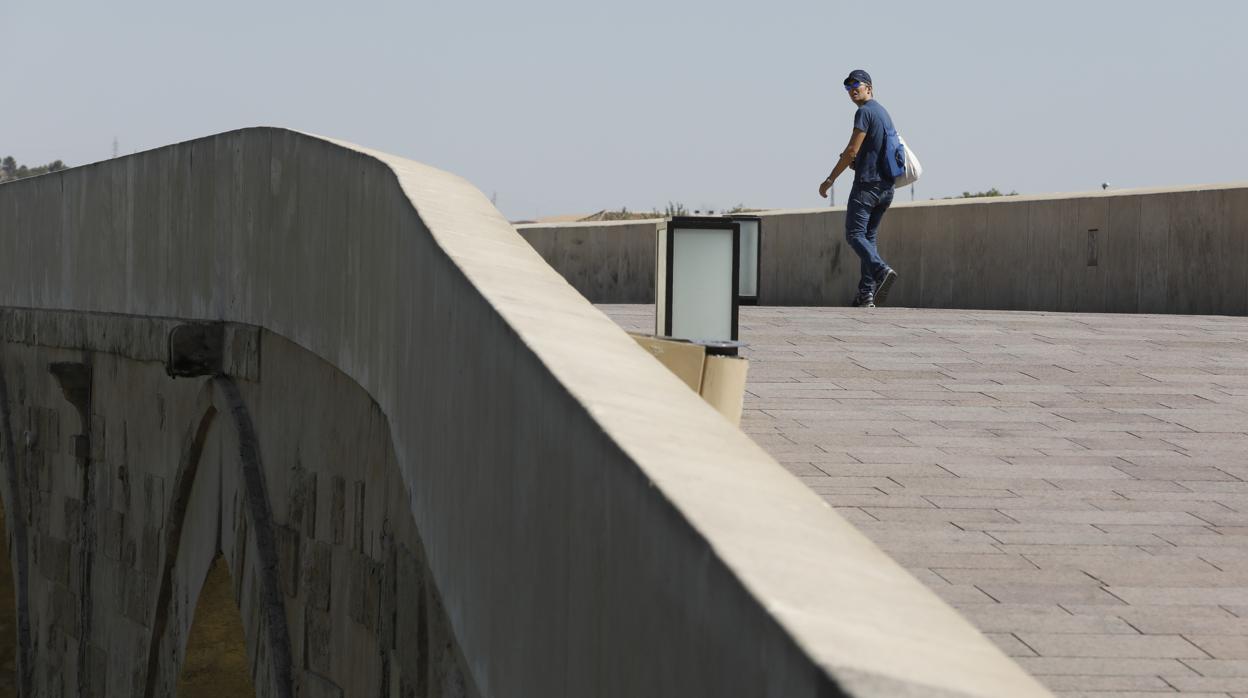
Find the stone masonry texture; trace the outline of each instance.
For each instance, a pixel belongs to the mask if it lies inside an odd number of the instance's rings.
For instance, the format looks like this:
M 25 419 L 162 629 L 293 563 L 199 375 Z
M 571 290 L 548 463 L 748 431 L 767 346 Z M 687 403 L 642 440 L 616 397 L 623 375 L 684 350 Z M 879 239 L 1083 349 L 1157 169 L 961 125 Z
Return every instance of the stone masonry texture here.
M 170 696 L 183 665 L 186 637 L 194 618 L 207 565 L 219 555 L 228 561 L 258 696 L 390 695 L 390 685 L 413 687 L 402 696 L 464 698 L 478 695 L 428 570 L 426 553 L 407 506 L 408 495 L 395 463 L 391 439 L 374 402 L 353 382 L 325 362 L 281 338 L 264 335 L 264 366 L 238 385 L 255 423 L 277 557 L 267 562 L 255 538 L 261 526 L 247 507 L 236 432 L 223 402 L 212 397 L 220 378 L 169 378 L 162 363 L 142 354 L 101 351 L 104 338 L 164 332 L 162 324 L 115 315 L 90 330 L 91 316 L 0 309 L 0 380 L 9 399 L 0 408 L 16 437 L 0 450 L 0 463 L 17 462 L 14 512 L 28 513 L 23 541 L 15 527 L 8 535 L 29 545 L 30 590 L 18 605 L 30 620 L 31 639 L 15 695 Z M 79 460 L 66 444 L 80 429 L 78 416 L 46 369 L 51 362 L 84 360 L 92 366 L 90 460 Z M 352 539 L 342 537 L 342 482 L 363 476 L 377 486 L 344 503 L 354 527 Z M 285 618 L 291 646 L 289 666 L 279 668 L 269 623 Z M 391 621 L 406 604 L 420 609 L 422 623 L 396 635 Z M 274 610 L 264 596 L 265 566 L 274 562 L 279 600 Z M 35 321 L 47 323 L 37 337 L 14 328 Z M 196 426 L 203 425 L 201 449 L 189 448 Z M 407 588 L 396 590 L 401 565 Z

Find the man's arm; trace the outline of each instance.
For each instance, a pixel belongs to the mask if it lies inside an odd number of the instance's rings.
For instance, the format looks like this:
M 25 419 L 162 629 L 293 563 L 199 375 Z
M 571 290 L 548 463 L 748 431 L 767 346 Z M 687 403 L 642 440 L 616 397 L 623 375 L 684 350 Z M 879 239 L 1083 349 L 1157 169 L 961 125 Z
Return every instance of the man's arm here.
M 828 190 L 836 179 L 848 168 L 852 165 L 865 139 L 865 131 L 855 128 L 852 132 L 848 146 L 841 154 L 839 160 L 829 176 L 822 182 L 819 188 L 820 196 L 826 198 Z

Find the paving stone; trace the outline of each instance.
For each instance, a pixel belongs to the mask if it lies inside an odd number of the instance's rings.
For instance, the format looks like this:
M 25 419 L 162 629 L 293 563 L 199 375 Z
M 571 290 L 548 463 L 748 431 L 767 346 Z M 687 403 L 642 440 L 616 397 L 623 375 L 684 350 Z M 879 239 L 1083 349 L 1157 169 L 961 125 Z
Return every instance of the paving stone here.
M 1197 659 L 1184 659 L 1184 663 L 1200 675 L 1208 677 L 1248 677 L 1248 660 Z
M 1174 691 L 1169 691 L 1161 693 L 1128 691 L 1124 692 L 1114 691 L 1109 692 L 1097 691 L 1074 691 L 1072 692 L 1061 692 L 1056 695 L 1060 698 L 1159 698 L 1163 696 L 1180 695 Z M 1196 693 L 1183 692 L 1184 698 L 1233 698 L 1230 694 L 1221 692 L 1215 693 L 1202 692 Z
M 1142 587 L 1110 586 L 1108 591 L 1130 604 L 1165 605 L 1210 605 L 1233 604 L 1239 605 L 1248 604 L 1248 587 L 1222 588 L 1159 587 Z
M 1099 466 L 1065 465 L 1058 464 L 1026 466 L 1015 464 L 991 465 L 966 465 L 954 462 L 945 462 L 944 467 L 955 475 L 964 478 L 1025 478 L 1048 479 L 1127 480 L 1129 475 L 1113 466 L 1103 465 Z
M 1033 570 L 1037 567 L 1023 556 L 999 553 L 977 554 L 943 553 L 922 551 L 918 552 L 893 552 L 892 557 L 905 567 L 920 567 L 938 569 L 956 569 L 963 568 L 983 570 L 994 569 L 1020 569 Z
M 1099 586 L 1091 585 L 1066 585 L 1020 584 L 979 584 L 979 588 L 995 600 L 1004 603 L 1020 603 L 1085 604 L 1124 605 L 1123 601 Z
M 1009 530 L 995 531 L 991 533 L 993 538 L 1004 544 L 1039 545 L 1062 545 L 1107 546 L 1122 545 L 1129 546 L 1154 544 L 1161 541 L 1160 537 L 1147 532 L 1119 534 L 1111 534 L 1094 530 L 1080 531 L 1082 532 Z
M 1219 691 L 1226 692 L 1248 692 L 1248 677 L 1176 677 L 1170 680 L 1173 686 L 1185 694 L 1198 691 L 1211 692 Z
M 951 584 L 973 584 L 986 585 L 1013 584 L 1102 586 L 1099 581 L 1079 570 L 1069 569 L 1045 570 L 1028 569 L 1014 570 L 991 570 L 963 568 L 959 569 L 941 569 L 933 570 L 942 578 Z
M 1012 604 L 994 603 L 990 604 L 958 604 L 957 609 L 983 632 L 1029 632 L 1085 634 L 1115 634 L 1138 635 L 1138 631 L 1122 619 L 1111 615 L 1073 615 L 1060 606 L 1049 604 Z
M 1032 522 L 1079 523 L 1102 525 L 1154 525 L 1205 526 L 1207 522 L 1184 512 L 1153 511 L 1147 512 L 1101 511 L 1054 511 L 1011 509 L 1002 509 L 1003 513 L 1022 523 Z
M 893 508 L 871 507 L 864 510 L 882 521 L 911 521 L 934 522 L 988 522 L 1008 524 L 1015 522 L 1012 518 L 992 509 L 941 509 L 933 507 L 925 508 Z
M 1041 656 L 1050 657 L 1161 658 L 1206 658 L 1206 653 L 1183 637 L 1178 635 L 1079 634 L 1060 634 L 1023 631 L 1015 634 Z
M 1016 659 L 1022 667 L 1032 674 L 1042 678 L 1047 675 L 1128 676 L 1169 676 L 1196 675 L 1193 671 L 1177 659 L 1113 658 L 1038 657 Z
M 1248 659 L 1248 637 L 1243 636 L 1188 634 L 1186 638 L 1206 652 L 1208 656 L 1217 659 L 1223 659 L 1244 660 Z
M 838 493 L 820 492 L 824 500 L 836 507 L 863 507 L 900 508 L 910 510 L 918 510 L 929 509 L 935 511 L 939 511 L 935 505 L 921 497 L 888 494 L 875 489 L 868 493 L 864 492 L 856 493 Z
M 1043 682 L 1047 688 L 1056 691 L 1078 690 L 1082 692 L 1093 691 L 1113 692 L 1110 695 L 1121 696 L 1121 692 L 1130 691 L 1146 692 L 1155 698 L 1160 694 L 1173 693 L 1173 686 L 1158 676 L 1119 676 L 1055 675 L 1043 677 Z
M 971 496 L 926 495 L 925 499 L 932 505 L 947 509 L 980 509 L 987 508 L 1003 510 L 1008 509 L 1030 509 L 1066 511 L 1089 510 L 1099 510 L 1099 506 L 1091 502 L 1067 496 L 1063 497 L 1021 496 L 1010 492 L 1008 496 L 989 497 Z

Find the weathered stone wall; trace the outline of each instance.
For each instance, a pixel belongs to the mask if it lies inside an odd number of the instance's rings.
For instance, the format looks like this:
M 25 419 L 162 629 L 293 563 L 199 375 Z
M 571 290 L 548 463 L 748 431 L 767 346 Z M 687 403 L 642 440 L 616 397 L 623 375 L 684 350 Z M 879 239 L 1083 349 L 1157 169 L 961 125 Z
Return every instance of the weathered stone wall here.
M 172 321 L 0 309 L 0 413 L 6 429 L 0 460 L 17 481 L 3 484 L 12 535 L 15 565 L 26 581 L 17 606 L 30 631 L 19 651 L 22 695 L 172 696 L 201 587 L 214 557 L 222 555 L 231 570 L 259 696 L 476 696 L 431 577 L 392 448 L 387 420 L 363 389 L 331 366 L 286 340 L 255 329 L 230 327 L 236 350 L 226 366 L 229 377 L 172 378 L 166 373 L 163 346 Z M 48 366 L 58 363 L 90 367 L 84 393 L 88 429 Z
M 987 199 L 896 203 L 885 216 L 878 238 L 882 256 L 901 273 L 888 304 L 909 307 L 1140 313 L 1248 315 L 1248 186 L 1240 184 Z M 847 305 L 857 285 L 860 261 L 844 241 L 844 208 L 763 212 L 759 303 L 765 305 L 822 306 Z M 564 224 L 557 226 L 520 226 L 521 234 L 592 303 L 653 302 L 653 269 L 630 278 L 615 275 L 621 260 L 653 260 L 653 230 L 622 235 L 593 224 Z
M 1047 695 L 1018 666 L 691 391 L 555 273 L 473 186 L 457 177 L 390 155 L 286 130 L 242 130 L 0 186 L 0 307 L 217 321 L 262 328 L 308 351 L 361 386 L 384 416 L 431 578 L 474 686 L 485 696 L 723 696 Z M 249 467 L 248 446 L 263 442 L 275 418 L 240 419 L 239 403 L 252 414 L 291 407 L 282 390 L 257 404 L 246 390 L 246 341 L 227 339 L 227 380 L 213 381 L 214 429 L 232 422 L 242 459 L 239 507 L 252 522 L 245 554 L 270 573 L 242 595 L 244 616 L 265 611 L 254 652 L 272 666 L 267 681 L 282 689 L 282 667 L 300 671 L 299 626 L 287 618 L 289 661 L 283 665 L 280 615 L 272 612 L 288 585 L 275 558 L 292 533 L 261 525 L 267 517 L 307 537 L 306 516 L 282 519 L 284 495 L 257 497 L 254 481 L 273 466 Z M 332 471 L 317 483 L 317 541 L 340 475 L 344 499 L 356 497 L 357 472 Z M 352 558 L 333 555 L 335 574 L 348 574 Z M 117 344 L 147 346 L 141 337 L 116 337 Z M 279 430 L 302 431 L 303 422 L 277 422 Z M 371 506 L 374 482 L 365 479 L 365 506 Z M 168 627 L 180 627 L 186 616 L 170 614 Z

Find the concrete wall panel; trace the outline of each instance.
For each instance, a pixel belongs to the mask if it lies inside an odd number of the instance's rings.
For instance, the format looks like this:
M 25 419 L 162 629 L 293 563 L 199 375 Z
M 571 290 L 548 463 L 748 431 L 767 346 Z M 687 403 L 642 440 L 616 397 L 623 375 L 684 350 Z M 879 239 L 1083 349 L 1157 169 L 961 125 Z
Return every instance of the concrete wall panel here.
M 1212 277 L 1209 281 L 1211 290 L 1215 295 L 1211 304 L 1217 314 L 1236 315 L 1248 314 L 1248 301 L 1243 292 L 1245 274 L 1243 261 L 1248 254 L 1248 238 L 1242 229 L 1237 229 L 1235 222 L 1237 215 L 1235 208 L 1243 199 L 1244 190 L 1224 190 L 1218 193 L 1216 206 L 1211 207 L 1211 219 L 1207 223 L 1213 231 L 1215 253 L 1210 266 Z
M 516 229 L 550 265 L 561 272 L 566 280 L 586 298 L 600 298 L 609 303 L 650 303 L 654 301 L 655 242 L 657 220 L 641 220 L 637 221 L 576 224 L 520 225 Z
M 1248 286 L 1248 273 L 1242 263 L 1248 242 L 1243 226 L 1245 184 L 895 204 L 884 217 L 879 242 L 882 255 L 901 275 L 888 303 L 898 306 L 1099 312 L 1208 313 L 1241 315 L 1248 312 L 1248 300 L 1240 290 Z M 844 208 L 763 212 L 759 303 L 766 305 L 845 305 L 852 297 L 859 275 L 859 262 L 843 239 Z M 592 303 L 652 302 L 606 290 L 629 284 L 629 274 L 651 273 L 652 267 L 617 267 L 615 258 L 643 259 L 605 244 L 603 230 L 595 224 L 566 224 L 556 227 L 521 226 L 521 233 Z
M 889 304 L 905 306 L 913 306 L 919 303 L 923 280 L 921 267 L 923 237 L 912 233 L 911 229 L 915 222 L 915 217 L 906 209 L 899 209 L 886 215 L 884 225 L 880 235 L 880 248 L 882 256 L 896 268 L 907 269 L 906 277 L 894 284 L 889 297 Z M 843 252 L 852 252 L 847 249 Z
M 1105 295 L 1105 311 L 1123 313 L 1139 312 L 1139 287 L 1140 281 L 1137 271 L 1140 256 L 1141 232 L 1142 197 L 1127 196 L 1110 198 L 1107 219 L 1108 230 L 1103 238 L 1099 263 L 1103 267 Z
M 925 252 L 921 262 L 921 270 L 922 286 L 921 295 L 923 306 L 931 305 L 939 307 L 956 307 L 954 292 L 956 279 L 961 272 L 962 258 L 957 254 L 939 255 L 926 253 L 934 249 L 950 249 L 952 241 L 957 237 L 958 220 L 956 212 L 942 209 L 918 222 L 917 229 L 923 237 L 923 248 Z M 897 272 L 904 275 L 908 270 L 902 269 Z M 853 257 L 852 250 L 848 254 Z
M 1070 247 L 1064 251 L 1062 268 L 1064 272 L 1062 292 L 1063 301 L 1077 312 L 1095 312 L 1106 307 L 1106 290 L 1104 286 L 1104 274 L 1100 259 L 1104 256 L 1106 236 L 1110 234 L 1108 223 L 1108 198 L 1080 198 L 1070 200 L 1067 204 L 1071 222 L 1063 237 Z
M 1227 205 L 1229 210 L 1227 235 L 1236 240 L 1248 241 L 1248 189 L 1239 189 L 1226 192 L 1228 198 Z M 1248 314 L 1248 274 L 1234 276 L 1228 286 L 1228 294 L 1237 300 L 1232 307 L 1237 315 Z M 1248 268 L 1248 248 L 1242 253 L 1234 256 L 1228 261 L 1243 268 Z
M 1137 266 L 1139 282 L 1139 313 L 1158 313 L 1173 305 L 1167 270 L 1171 263 L 1170 208 L 1172 204 L 1165 196 L 1141 198 L 1140 254 Z

